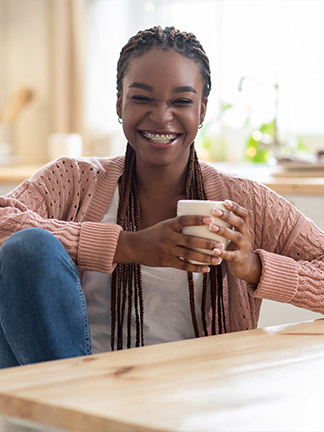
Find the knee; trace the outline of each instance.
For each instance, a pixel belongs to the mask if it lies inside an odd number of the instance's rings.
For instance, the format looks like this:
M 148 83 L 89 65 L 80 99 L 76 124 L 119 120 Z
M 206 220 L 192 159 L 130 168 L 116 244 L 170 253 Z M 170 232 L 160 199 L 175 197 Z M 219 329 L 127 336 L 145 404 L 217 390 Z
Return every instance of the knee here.
M 0 249 L 0 259 L 1 265 L 10 264 L 13 266 L 20 263 L 25 263 L 30 261 L 31 265 L 35 260 L 39 261 L 49 255 L 53 249 L 54 244 L 58 241 L 53 235 L 45 230 L 38 228 L 27 228 L 13 234 L 5 241 Z
M 28 292 L 35 300 L 35 293 L 51 293 L 55 291 L 59 292 L 59 287 L 64 289 L 67 282 L 69 287 L 74 283 L 80 284 L 80 277 L 76 266 L 61 242 L 52 234 L 45 230 L 38 228 L 27 228 L 16 233 L 9 237 L 4 243 L 0 249 L 0 307 L 1 305 L 1 299 L 8 295 L 8 288 L 12 294 L 11 297 L 24 293 L 23 299 Z

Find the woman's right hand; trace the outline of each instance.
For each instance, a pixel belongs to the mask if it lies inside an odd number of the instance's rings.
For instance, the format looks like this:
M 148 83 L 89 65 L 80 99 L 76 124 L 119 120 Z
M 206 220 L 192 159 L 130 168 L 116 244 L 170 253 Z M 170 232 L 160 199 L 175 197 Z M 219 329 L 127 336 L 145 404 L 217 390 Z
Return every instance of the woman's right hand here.
M 204 262 L 213 265 L 218 265 L 221 261 L 219 257 L 206 254 L 192 249 L 197 248 L 207 249 L 212 252 L 215 248 L 222 248 L 222 244 L 214 240 L 184 234 L 180 231 L 186 226 L 201 225 L 209 225 L 213 222 L 212 218 L 192 215 L 181 216 L 166 220 L 152 226 L 136 232 L 131 232 L 121 231 L 114 259 L 114 263 L 135 263 L 155 267 L 171 267 L 187 271 L 203 273 L 209 271 L 209 265 L 198 265 L 190 263 L 189 260 Z

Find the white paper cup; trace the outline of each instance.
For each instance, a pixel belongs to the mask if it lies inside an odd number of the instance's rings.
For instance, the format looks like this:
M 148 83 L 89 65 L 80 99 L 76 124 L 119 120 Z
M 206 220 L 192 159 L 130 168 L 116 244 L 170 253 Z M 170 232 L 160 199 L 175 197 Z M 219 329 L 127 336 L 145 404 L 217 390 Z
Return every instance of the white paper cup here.
M 188 215 L 198 215 L 210 217 L 214 219 L 216 224 L 223 227 L 231 228 L 230 224 L 217 217 L 212 213 L 213 209 L 218 208 L 224 210 L 225 208 L 223 201 L 197 200 L 179 200 L 177 206 L 177 216 Z M 224 250 L 228 246 L 229 240 L 217 234 L 210 231 L 208 225 L 202 225 L 200 226 L 188 226 L 184 227 L 182 231 L 184 234 L 216 240 L 224 245 Z M 209 255 L 213 255 L 212 251 L 198 248 L 195 248 L 195 250 L 200 251 Z M 196 264 L 209 264 L 195 261 L 190 261 L 191 263 Z

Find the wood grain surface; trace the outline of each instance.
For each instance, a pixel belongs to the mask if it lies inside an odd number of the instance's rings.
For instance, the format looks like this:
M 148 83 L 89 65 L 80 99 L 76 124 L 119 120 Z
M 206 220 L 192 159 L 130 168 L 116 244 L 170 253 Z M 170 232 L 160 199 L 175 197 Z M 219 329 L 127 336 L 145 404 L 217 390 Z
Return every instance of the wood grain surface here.
M 82 432 L 186 431 L 324 431 L 323 399 L 324 391 L 324 319 L 304 323 L 280 326 L 139 348 L 122 351 L 6 369 L 0 371 L 0 413 L 67 430 Z

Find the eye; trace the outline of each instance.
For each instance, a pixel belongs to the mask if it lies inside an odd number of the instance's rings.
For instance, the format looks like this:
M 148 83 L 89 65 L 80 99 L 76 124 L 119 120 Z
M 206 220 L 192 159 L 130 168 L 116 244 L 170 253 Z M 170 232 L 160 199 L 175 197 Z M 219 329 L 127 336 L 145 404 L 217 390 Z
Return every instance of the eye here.
M 150 98 L 146 97 L 148 96 L 138 95 L 133 95 L 135 96 L 131 96 L 131 100 L 137 103 L 143 104 L 146 103 L 150 102 Z
M 185 98 L 177 98 L 174 102 L 175 105 L 182 106 L 186 106 L 192 104 L 193 101 L 191 99 Z

